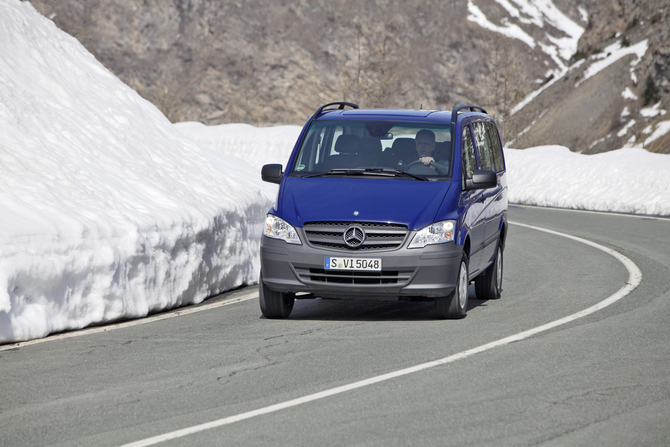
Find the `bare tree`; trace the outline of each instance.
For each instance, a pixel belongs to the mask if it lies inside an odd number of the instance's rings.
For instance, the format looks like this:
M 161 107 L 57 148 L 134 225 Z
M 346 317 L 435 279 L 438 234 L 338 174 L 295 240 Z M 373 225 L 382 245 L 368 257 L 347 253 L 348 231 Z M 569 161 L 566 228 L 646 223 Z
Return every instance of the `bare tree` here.
M 398 105 L 398 98 L 407 93 L 408 71 L 406 67 L 409 54 L 409 46 L 406 37 L 402 35 L 401 16 L 394 12 L 394 6 L 387 0 L 373 4 L 371 11 L 360 11 L 355 21 L 353 34 L 355 41 L 354 51 L 345 62 L 340 78 L 341 89 L 343 99 L 357 102 L 363 102 L 370 107 L 389 107 Z M 369 7 L 369 3 L 363 5 Z
M 495 32 L 489 62 L 489 69 L 491 73 L 491 82 L 486 84 L 489 86 L 487 97 L 483 100 L 489 111 L 499 124 L 503 135 L 516 132 L 516 124 L 511 120 L 510 110 L 525 96 L 524 87 L 527 81 L 521 66 L 521 57 L 515 49 L 513 39 Z

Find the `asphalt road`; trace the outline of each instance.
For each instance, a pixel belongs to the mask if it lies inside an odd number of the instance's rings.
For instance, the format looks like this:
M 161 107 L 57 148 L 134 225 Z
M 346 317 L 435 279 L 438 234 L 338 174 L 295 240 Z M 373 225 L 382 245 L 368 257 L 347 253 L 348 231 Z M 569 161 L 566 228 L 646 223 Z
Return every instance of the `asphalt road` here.
M 605 300 L 626 285 L 630 274 L 623 264 L 609 254 L 578 241 L 520 226 L 511 226 L 505 253 L 504 289 L 501 301 L 471 300 L 467 319 L 456 321 L 435 320 L 432 303 L 377 302 L 297 301 L 291 318 L 283 321 L 261 319 L 257 298 L 196 313 L 113 330 L 0 350 L 0 446 L 117 446 L 249 412 L 457 354 L 568 316 Z M 537 226 L 580 237 L 616 250 L 634 262 L 642 273 L 642 282 L 629 294 L 604 309 L 533 336 L 426 369 L 163 442 L 157 445 L 279 445 L 302 446 L 325 445 L 493 445 L 498 446 L 553 445 L 670 445 L 670 220 L 511 206 L 509 221 Z M 248 295 L 255 287 L 229 293 L 225 298 Z

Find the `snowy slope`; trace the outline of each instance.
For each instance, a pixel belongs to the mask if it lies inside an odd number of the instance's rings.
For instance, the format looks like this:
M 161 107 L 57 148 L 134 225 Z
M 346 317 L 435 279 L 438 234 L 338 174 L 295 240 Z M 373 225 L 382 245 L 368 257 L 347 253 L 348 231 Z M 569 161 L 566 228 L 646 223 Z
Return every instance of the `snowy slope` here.
M 28 2 L 4 0 L 0 4 L 0 248 L 0 342 L 30 339 L 99 322 L 142 316 L 152 311 L 198 301 L 217 292 L 257 280 L 259 267 L 257 255 L 262 219 L 277 189 L 260 181 L 257 171 L 240 159 L 204 148 L 183 137 L 159 111 L 105 69 L 75 39 L 57 29 L 53 23 L 36 12 Z
M 228 124 L 213 126 L 207 126 L 198 122 L 175 123 L 178 130 L 186 136 L 201 145 L 227 154 L 242 158 L 260 171 L 260 169 L 264 164 L 279 163 L 285 166 L 291 152 L 301 131 L 301 127 L 292 125 L 260 128 L 245 124 Z

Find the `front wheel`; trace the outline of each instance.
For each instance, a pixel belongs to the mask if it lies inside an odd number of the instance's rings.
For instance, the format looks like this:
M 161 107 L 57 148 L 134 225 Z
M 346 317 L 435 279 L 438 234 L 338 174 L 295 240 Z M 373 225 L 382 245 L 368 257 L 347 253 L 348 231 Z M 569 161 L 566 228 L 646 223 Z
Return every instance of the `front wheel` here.
M 457 282 L 455 290 L 448 296 L 435 299 L 436 310 L 439 318 L 456 319 L 460 319 L 465 317 L 467 312 L 469 279 L 468 274 L 468 257 L 463 253 L 459 268 Z
M 259 280 L 259 299 L 261 311 L 264 317 L 271 319 L 284 319 L 288 317 L 293 309 L 295 298 L 294 294 L 275 292 L 268 288 L 263 281 L 262 271 Z
M 499 242 L 495 253 L 494 262 L 479 276 L 475 280 L 475 290 L 478 299 L 498 299 L 501 297 L 502 287 L 503 263 L 503 252 L 501 248 L 501 243 Z

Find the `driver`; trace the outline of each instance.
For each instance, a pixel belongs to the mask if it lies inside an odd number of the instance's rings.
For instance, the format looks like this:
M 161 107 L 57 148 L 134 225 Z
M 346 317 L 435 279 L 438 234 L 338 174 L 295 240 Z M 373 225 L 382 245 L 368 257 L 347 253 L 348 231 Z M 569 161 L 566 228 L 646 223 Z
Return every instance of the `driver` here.
M 435 163 L 435 160 L 432 155 L 436 145 L 434 132 L 427 129 L 423 129 L 416 133 L 415 142 L 415 146 L 418 156 L 418 158 L 422 161 L 424 165 L 428 165 L 430 162 Z
M 434 157 L 434 153 L 436 146 L 436 137 L 433 131 L 427 129 L 423 129 L 418 131 L 415 138 L 415 147 L 419 159 L 423 165 L 432 167 L 439 174 L 446 175 L 448 171 L 449 160 L 442 160 L 436 161 Z

